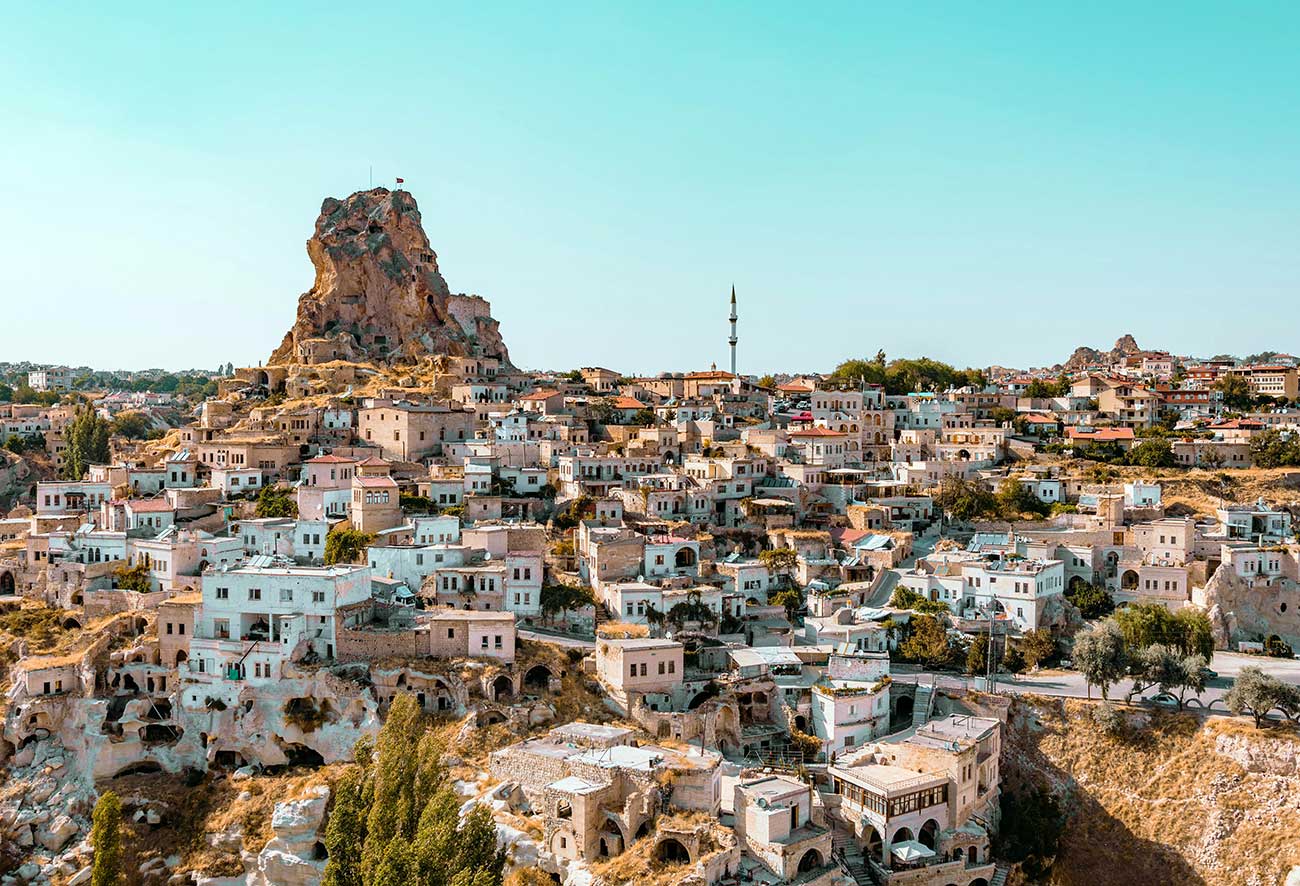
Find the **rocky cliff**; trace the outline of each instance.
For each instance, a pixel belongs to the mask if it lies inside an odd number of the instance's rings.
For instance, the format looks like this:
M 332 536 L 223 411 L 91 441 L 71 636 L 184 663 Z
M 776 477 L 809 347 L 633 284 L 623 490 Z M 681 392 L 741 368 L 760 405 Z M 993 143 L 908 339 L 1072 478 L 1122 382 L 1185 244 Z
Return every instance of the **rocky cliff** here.
M 270 364 L 317 363 L 338 359 L 365 360 L 383 363 L 408 362 L 429 355 L 496 358 L 508 364 L 508 353 L 486 301 L 476 296 L 452 294 L 438 267 L 437 258 L 424 231 L 416 201 L 407 191 L 379 188 L 355 193 L 343 200 L 326 198 L 306 249 L 316 270 L 314 286 L 299 297 L 296 321 L 269 359 Z
M 1132 335 L 1126 333 L 1116 341 L 1114 347 L 1109 351 L 1101 351 L 1085 346 L 1077 347 L 1063 367 L 1067 370 L 1081 369 L 1091 365 L 1114 363 L 1124 357 L 1142 353 L 1141 349 Z

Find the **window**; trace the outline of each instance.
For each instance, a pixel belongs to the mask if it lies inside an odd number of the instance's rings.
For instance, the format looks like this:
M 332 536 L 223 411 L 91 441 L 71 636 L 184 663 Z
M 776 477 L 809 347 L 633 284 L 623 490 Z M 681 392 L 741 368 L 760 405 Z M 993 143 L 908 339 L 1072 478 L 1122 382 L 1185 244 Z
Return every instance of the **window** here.
M 218 587 L 216 590 L 216 599 L 221 600 L 229 600 L 229 589 Z
M 261 589 L 251 588 L 248 591 L 248 600 L 253 601 L 261 601 Z
M 502 649 L 502 635 L 494 635 L 494 648 L 499 650 Z
M 325 603 L 325 592 L 320 590 L 314 590 L 312 593 L 312 603 Z

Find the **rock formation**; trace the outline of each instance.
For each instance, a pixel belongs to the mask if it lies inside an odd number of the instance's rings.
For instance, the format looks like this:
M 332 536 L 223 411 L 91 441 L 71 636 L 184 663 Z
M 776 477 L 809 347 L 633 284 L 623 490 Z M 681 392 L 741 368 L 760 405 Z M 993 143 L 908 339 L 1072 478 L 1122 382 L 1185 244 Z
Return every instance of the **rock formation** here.
M 270 364 L 318 363 L 336 359 L 351 359 L 387 363 L 412 361 L 428 355 L 495 358 L 508 365 L 509 357 L 487 301 L 477 296 L 452 294 L 439 270 L 437 258 L 422 227 L 421 216 L 414 198 L 407 191 L 379 188 L 355 193 L 344 200 L 325 199 L 312 236 L 307 242 L 307 250 L 316 271 L 313 287 L 299 297 L 296 322 L 270 357 Z
M 1067 370 L 1081 369 L 1090 365 L 1105 364 L 1115 362 L 1127 356 L 1143 353 L 1133 336 L 1129 334 L 1125 334 L 1116 341 L 1113 348 L 1109 352 L 1101 351 L 1085 346 L 1077 347 L 1063 368 Z
M 1250 581 L 1240 576 L 1228 564 L 1221 564 L 1203 588 L 1202 603 L 1207 610 L 1218 648 L 1227 648 L 1232 641 L 1256 641 L 1275 634 L 1292 646 L 1300 645 L 1300 606 L 1295 605 L 1298 600 L 1295 583 L 1289 578 Z

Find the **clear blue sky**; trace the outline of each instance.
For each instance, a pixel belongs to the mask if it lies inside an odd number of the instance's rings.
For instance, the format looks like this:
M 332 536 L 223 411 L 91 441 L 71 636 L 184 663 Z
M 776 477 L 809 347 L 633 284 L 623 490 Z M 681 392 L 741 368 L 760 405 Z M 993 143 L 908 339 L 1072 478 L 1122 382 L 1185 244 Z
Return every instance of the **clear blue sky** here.
M 323 199 L 377 183 L 406 178 L 451 288 L 489 297 L 517 364 L 534 368 L 600 364 L 634 373 L 725 364 L 727 296 L 733 281 L 739 294 L 741 371 L 828 369 L 846 355 L 929 355 L 962 365 L 1039 365 L 1063 360 L 1077 343 L 1108 347 L 1122 333 L 1184 353 L 1300 351 L 1300 5 L 1195 3 L 726 4 L 344 4 L 267 4 L 8 4 L 0 37 L 0 161 L 7 176 L 0 223 L 0 358 L 115 367 L 253 365 L 277 345 L 313 275 L 303 247 Z

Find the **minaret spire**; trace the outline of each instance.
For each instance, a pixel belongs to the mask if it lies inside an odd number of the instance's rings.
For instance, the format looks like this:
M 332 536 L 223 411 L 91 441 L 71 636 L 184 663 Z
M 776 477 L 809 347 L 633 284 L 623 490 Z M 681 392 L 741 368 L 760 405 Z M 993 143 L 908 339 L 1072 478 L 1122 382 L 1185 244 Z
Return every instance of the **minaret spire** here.
M 734 376 L 737 370 L 736 361 L 737 329 L 737 303 L 734 283 L 731 291 L 730 308 L 730 335 L 729 339 L 730 353 L 730 371 Z

